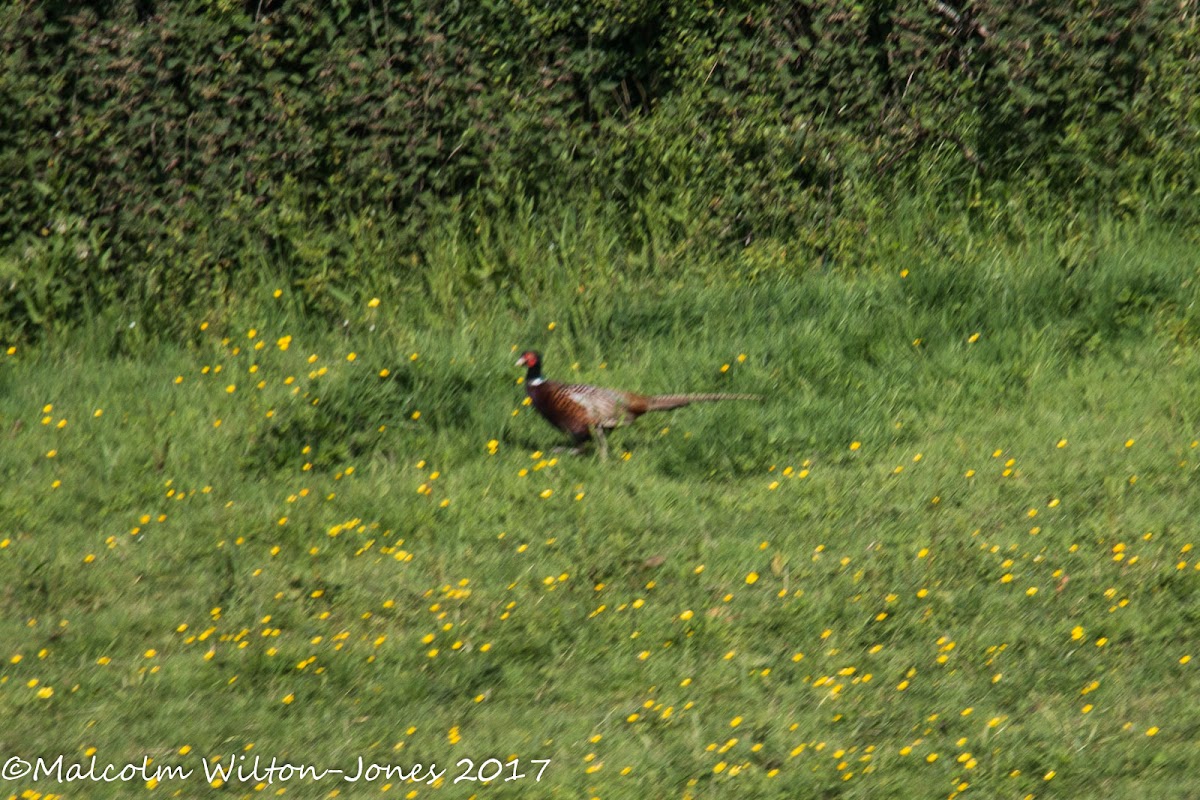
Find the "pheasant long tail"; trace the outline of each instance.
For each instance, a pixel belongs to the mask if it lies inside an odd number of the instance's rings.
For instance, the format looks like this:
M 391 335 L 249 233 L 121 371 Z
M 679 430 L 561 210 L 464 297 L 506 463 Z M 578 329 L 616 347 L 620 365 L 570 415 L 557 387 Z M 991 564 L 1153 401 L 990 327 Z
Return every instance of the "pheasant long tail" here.
M 706 393 L 704 394 L 677 394 L 653 396 L 646 398 L 646 410 L 650 411 L 674 409 L 698 402 L 712 402 L 728 400 L 760 400 L 761 396 L 750 394 Z

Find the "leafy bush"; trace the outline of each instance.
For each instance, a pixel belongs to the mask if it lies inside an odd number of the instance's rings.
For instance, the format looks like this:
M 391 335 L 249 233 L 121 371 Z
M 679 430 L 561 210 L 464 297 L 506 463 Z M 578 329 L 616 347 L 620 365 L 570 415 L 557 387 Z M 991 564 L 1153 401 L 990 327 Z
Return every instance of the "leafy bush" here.
M 549 10 L 530 3 L 409 4 L 396 8 L 369 3 L 114 0 L 82 4 L 10 4 L 0 12 L 0 165 L 11 184 L 0 210 L 0 277 L 13 289 L 0 299 L 0 332 L 6 337 L 76 322 L 82 309 L 122 303 L 169 321 L 182 303 L 225 303 L 232 286 L 267 275 L 297 285 L 318 309 L 338 306 L 338 290 L 395 273 L 398 262 L 428 268 L 421 235 L 433 222 L 466 211 L 475 228 L 516 215 L 603 208 L 626 252 L 639 253 L 652 271 L 692 243 L 746 246 L 763 239 L 783 241 L 812 260 L 851 265 L 870 226 L 897 199 L 924 195 L 932 208 L 968 208 L 990 226 L 1026 212 L 1046 219 L 1076 211 L 1196 218 L 1198 37 L 1186 7 L 1135 2 L 1048 6 L 1005 0 L 953 4 L 748 2 L 734 5 L 596 2 Z M 502 294 L 515 277 L 503 264 L 472 288 Z

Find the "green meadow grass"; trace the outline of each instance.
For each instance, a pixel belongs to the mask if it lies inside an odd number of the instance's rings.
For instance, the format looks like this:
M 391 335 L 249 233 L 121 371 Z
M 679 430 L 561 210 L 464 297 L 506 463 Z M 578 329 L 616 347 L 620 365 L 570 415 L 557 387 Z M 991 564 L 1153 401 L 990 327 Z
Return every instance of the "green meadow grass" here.
M 183 765 L 197 774 L 154 784 L 5 780 L 0 796 L 641 798 L 1188 797 L 1200 796 L 1200 553 L 1197 255 L 1182 236 L 1110 235 L 1085 260 L 1063 259 L 1052 243 L 955 256 L 914 247 L 895 263 L 848 272 L 744 269 L 736 282 L 643 274 L 595 291 L 549 277 L 529 313 L 467 300 L 436 322 L 423 302 L 454 309 L 454 286 L 431 283 L 426 297 L 364 289 L 342 325 L 302 318 L 269 281 L 241 304 L 190 322 L 191 341 L 168 345 L 110 315 L 70 337 L 0 353 L 0 759 L 66 756 L 66 763 Z M 563 438 L 526 407 L 515 356 L 527 346 L 544 351 L 548 376 L 647 391 L 756 391 L 764 402 L 703 405 L 646 417 L 610 436 L 610 459 L 551 453 Z M 198 760 L 240 756 L 327 768 L 435 763 L 447 773 L 439 784 L 299 779 L 207 784 Z M 466 760 L 498 759 L 521 780 L 454 783 Z

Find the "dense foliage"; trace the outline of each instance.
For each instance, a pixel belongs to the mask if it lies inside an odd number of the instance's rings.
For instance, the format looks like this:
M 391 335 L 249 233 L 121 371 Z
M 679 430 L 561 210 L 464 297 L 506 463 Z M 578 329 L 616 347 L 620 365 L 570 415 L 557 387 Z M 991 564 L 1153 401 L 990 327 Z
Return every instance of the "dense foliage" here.
M 107 307 L 117 298 L 147 309 L 218 297 L 244 273 L 285 274 L 315 298 L 364 278 L 364 264 L 416 270 L 431 259 L 421 233 L 434 225 L 464 225 L 474 235 L 491 220 L 570 208 L 603 209 L 629 251 L 652 251 L 697 241 L 735 246 L 772 238 L 823 262 L 852 262 L 865 228 L 899 196 L 922 196 L 934 207 L 968 209 L 985 223 L 1007 220 L 1016 208 L 1046 217 L 1068 210 L 1194 218 L 1197 203 L 1200 36 L 1193 2 L 1030 3 L 1023 0 L 833 3 L 760 1 L 733 4 L 599 1 L 567 5 L 509 2 L 387 4 L 302 0 L 114 0 L 84 3 L 8 3 L 0 13 L 0 166 L 7 184 L 0 210 L 0 277 L 11 289 L 0 301 L 0 334 L 77 319 L 81 303 Z M 519 266 L 476 264 L 483 283 L 503 284 Z

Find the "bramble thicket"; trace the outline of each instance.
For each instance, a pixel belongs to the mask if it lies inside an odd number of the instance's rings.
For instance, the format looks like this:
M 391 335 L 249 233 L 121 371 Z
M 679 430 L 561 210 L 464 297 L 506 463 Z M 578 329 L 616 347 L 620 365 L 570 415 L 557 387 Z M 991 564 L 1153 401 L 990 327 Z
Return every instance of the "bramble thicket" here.
M 1095 215 L 1182 224 L 1196 221 L 1200 167 L 1200 32 L 1195 1 L 1036 4 L 1017 0 L 837 3 L 751 2 L 678 4 L 653 0 L 575 4 L 512 2 L 444 3 L 114 0 L 83 3 L 8 3 L 0 13 L 0 168 L 7 179 L 0 220 L 0 335 L 10 338 L 63 327 L 115 304 L 166 329 L 179 325 L 176 309 L 230 302 L 231 290 L 285 275 L 307 309 L 336 313 L 364 282 L 437 298 L 447 269 L 467 295 L 517 306 L 556 261 L 519 262 L 498 228 L 545 240 L 603 229 L 605 258 L 661 275 L 725 267 L 696 267 L 693 254 L 787 248 L 785 264 L 750 254 L 755 269 L 865 268 L 894 257 L 880 246 L 899 203 L 913 208 L 908 233 L 928 247 L 953 250 L 961 236 L 1022 238 L 1044 225 L 1064 240 L 1080 237 Z M 444 264 L 446 239 L 455 240 L 455 265 Z

